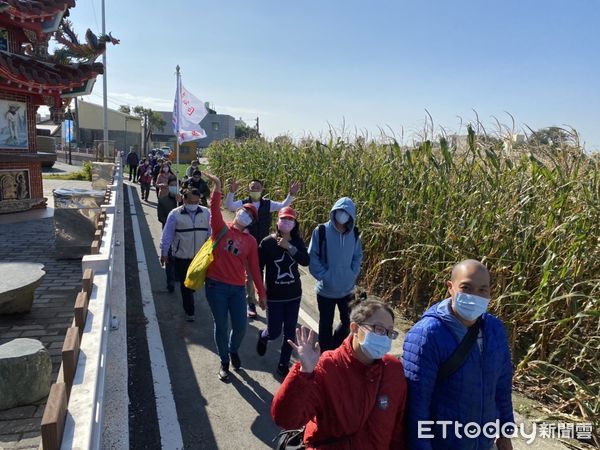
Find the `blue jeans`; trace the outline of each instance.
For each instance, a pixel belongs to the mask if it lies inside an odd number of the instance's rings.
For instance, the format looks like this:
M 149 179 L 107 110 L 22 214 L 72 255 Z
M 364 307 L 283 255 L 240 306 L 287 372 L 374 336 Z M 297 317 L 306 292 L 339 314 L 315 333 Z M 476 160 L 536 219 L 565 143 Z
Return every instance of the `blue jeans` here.
M 206 279 L 206 295 L 214 320 L 214 337 L 220 358 L 222 363 L 229 363 L 229 352 L 237 353 L 243 338 L 246 332 L 247 324 L 246 298 L 245 286 L 237 286 L 210 279 Z M 231 320 L 232 328 L 228 338 L 228 312 Z
M 295 342 L 295 332 L 298 319 L 300 304 L 300 299 L 286 301 L 267 301 L 267 329 L 263 330 L 261 337 L 268 340 L 276 340 L 280 335 L 283 327 L 283 331 L 284 335 L 281 350 L 279 364 L 288 366 L 292 351 L 291 347 L 287 342 L 288 339 Z

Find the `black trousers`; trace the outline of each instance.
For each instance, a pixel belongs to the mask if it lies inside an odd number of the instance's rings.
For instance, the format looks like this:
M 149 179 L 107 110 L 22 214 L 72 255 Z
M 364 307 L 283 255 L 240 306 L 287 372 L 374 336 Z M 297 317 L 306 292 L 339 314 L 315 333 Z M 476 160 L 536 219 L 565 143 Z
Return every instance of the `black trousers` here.
M 131 181 L 133 176 L 133 181 L 137 181 L 137 174 L 138 166 L 137 164 L 133 165 L 134 164 L 129 164 L 129 181 Z
M 192 259 L 184 259 L 173 257 L 176 272 L 180 282 L 180 289 L 181 295 L 183 302 L 183 307 L 187 315 L 194 315 L 195 310 L 194 299 L 194 291 L 184 286 L 184 281 L 186 277 L 187 271 Z
M 319 343 L 321 351 L 332 350 L 340 346 L 343 341 L 348 335 L 350 331 L 350 309 L 349 305 L 353 298 L 353 294 L 340 298 L 334 299 L 321 296 L 317 294 L 317 300 L 319 312 Z M 337 305 L 341 321 L 333 332 L 333 324 L 335 309 Z

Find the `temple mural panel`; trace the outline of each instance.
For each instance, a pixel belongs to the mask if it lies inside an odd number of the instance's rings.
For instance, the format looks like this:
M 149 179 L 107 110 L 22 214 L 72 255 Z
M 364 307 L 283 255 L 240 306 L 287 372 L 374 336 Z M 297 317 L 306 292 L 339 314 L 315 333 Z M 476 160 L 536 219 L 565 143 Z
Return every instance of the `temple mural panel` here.
M 27 103 L 9 100 L 4 100 L 0 99 L 0 148 L 11 149 L 28 149 L 28 144 Z
M 0 170 L 0 201 L 11 200 L 22 200 L 31 198 L 31 190 L 30 185 L 29 170 L 25 169 L 26 170 L 9 171 L 11 170 Z

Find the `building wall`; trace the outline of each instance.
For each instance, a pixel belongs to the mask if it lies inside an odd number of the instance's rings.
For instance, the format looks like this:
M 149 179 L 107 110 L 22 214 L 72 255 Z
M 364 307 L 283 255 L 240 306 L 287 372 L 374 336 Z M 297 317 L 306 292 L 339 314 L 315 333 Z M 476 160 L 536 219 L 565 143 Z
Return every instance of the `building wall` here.
M 197 144 L 198 148 L 204 148 L 208 147 L 210 143 L 216 140 L 231 139 L 235 139 L 235 118 L 229 115 L 217 114 L 207 114 L 200 124 L 207 134 L 206 138 L 193 141 Z M 159 111 L 166 123 L 162 130 L 155 131 L 153 134 L 153 143 L 174 141 L 174 135 L 172 131 L 172 113 L 168 111 Z
M 235 138 L 235 120 L 232 116 L 219 114 L 208 114 L 201 122 L 200 124 L 207 134 L 207 137 L 196 141 L 199 148 L 205 148 L 209 146 L 211 142 L 216 140 L 231 139 Z
M 108 139 L 115 142 L 115 148 L 127 152 L 130 146 L 141 147 L 142 129 L 141 119 L 121 112 L 110 109 L 108 111 Z M 78 102 L 79 124 L 79 137 L 77 138 L 79 146 L 93 148 L 94 142 L 103 140 L 103 110 L 102 106 L 80 100 Z
M 103 110 L 102 106 L 80 100 L 78 101 L 79 121 L 79 128 L 103 130 Z M 108 113 L 108 128 L 109 130 L 137 133 L 141 135 L 142 129 L 141 119 L 109 108 Z
M 108 139 L 115 142 L 115 148 L 119 150 L 124 150 L 126 154 L 131 146 L 139 149 L 141 145 L 141 134 L 127 131 L 114 130 L 108 129 Z M 88 129 L 79 127 L 79 131 L 80 135 L 78 139 L 79 148 L 90 148 L 94 147 L 94 142 L 103 140 L 103 129 Z

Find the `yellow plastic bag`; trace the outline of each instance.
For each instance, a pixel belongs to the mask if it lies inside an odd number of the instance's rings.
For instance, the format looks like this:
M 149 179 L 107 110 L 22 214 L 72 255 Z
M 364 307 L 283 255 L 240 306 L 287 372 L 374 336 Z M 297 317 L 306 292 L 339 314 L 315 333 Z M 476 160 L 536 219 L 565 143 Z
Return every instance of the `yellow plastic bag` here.
M 188 268 L 184 285 L 188 288 L 194 290 L 200 289 L 204 284 L 206 277 L 207 271 L 210 265 L 214 261 L 213 250 L 221 238 L 226 233 L 227 228 L 225 227 L 215 242 L 211 237 L 205 242 L 193 259 Z

